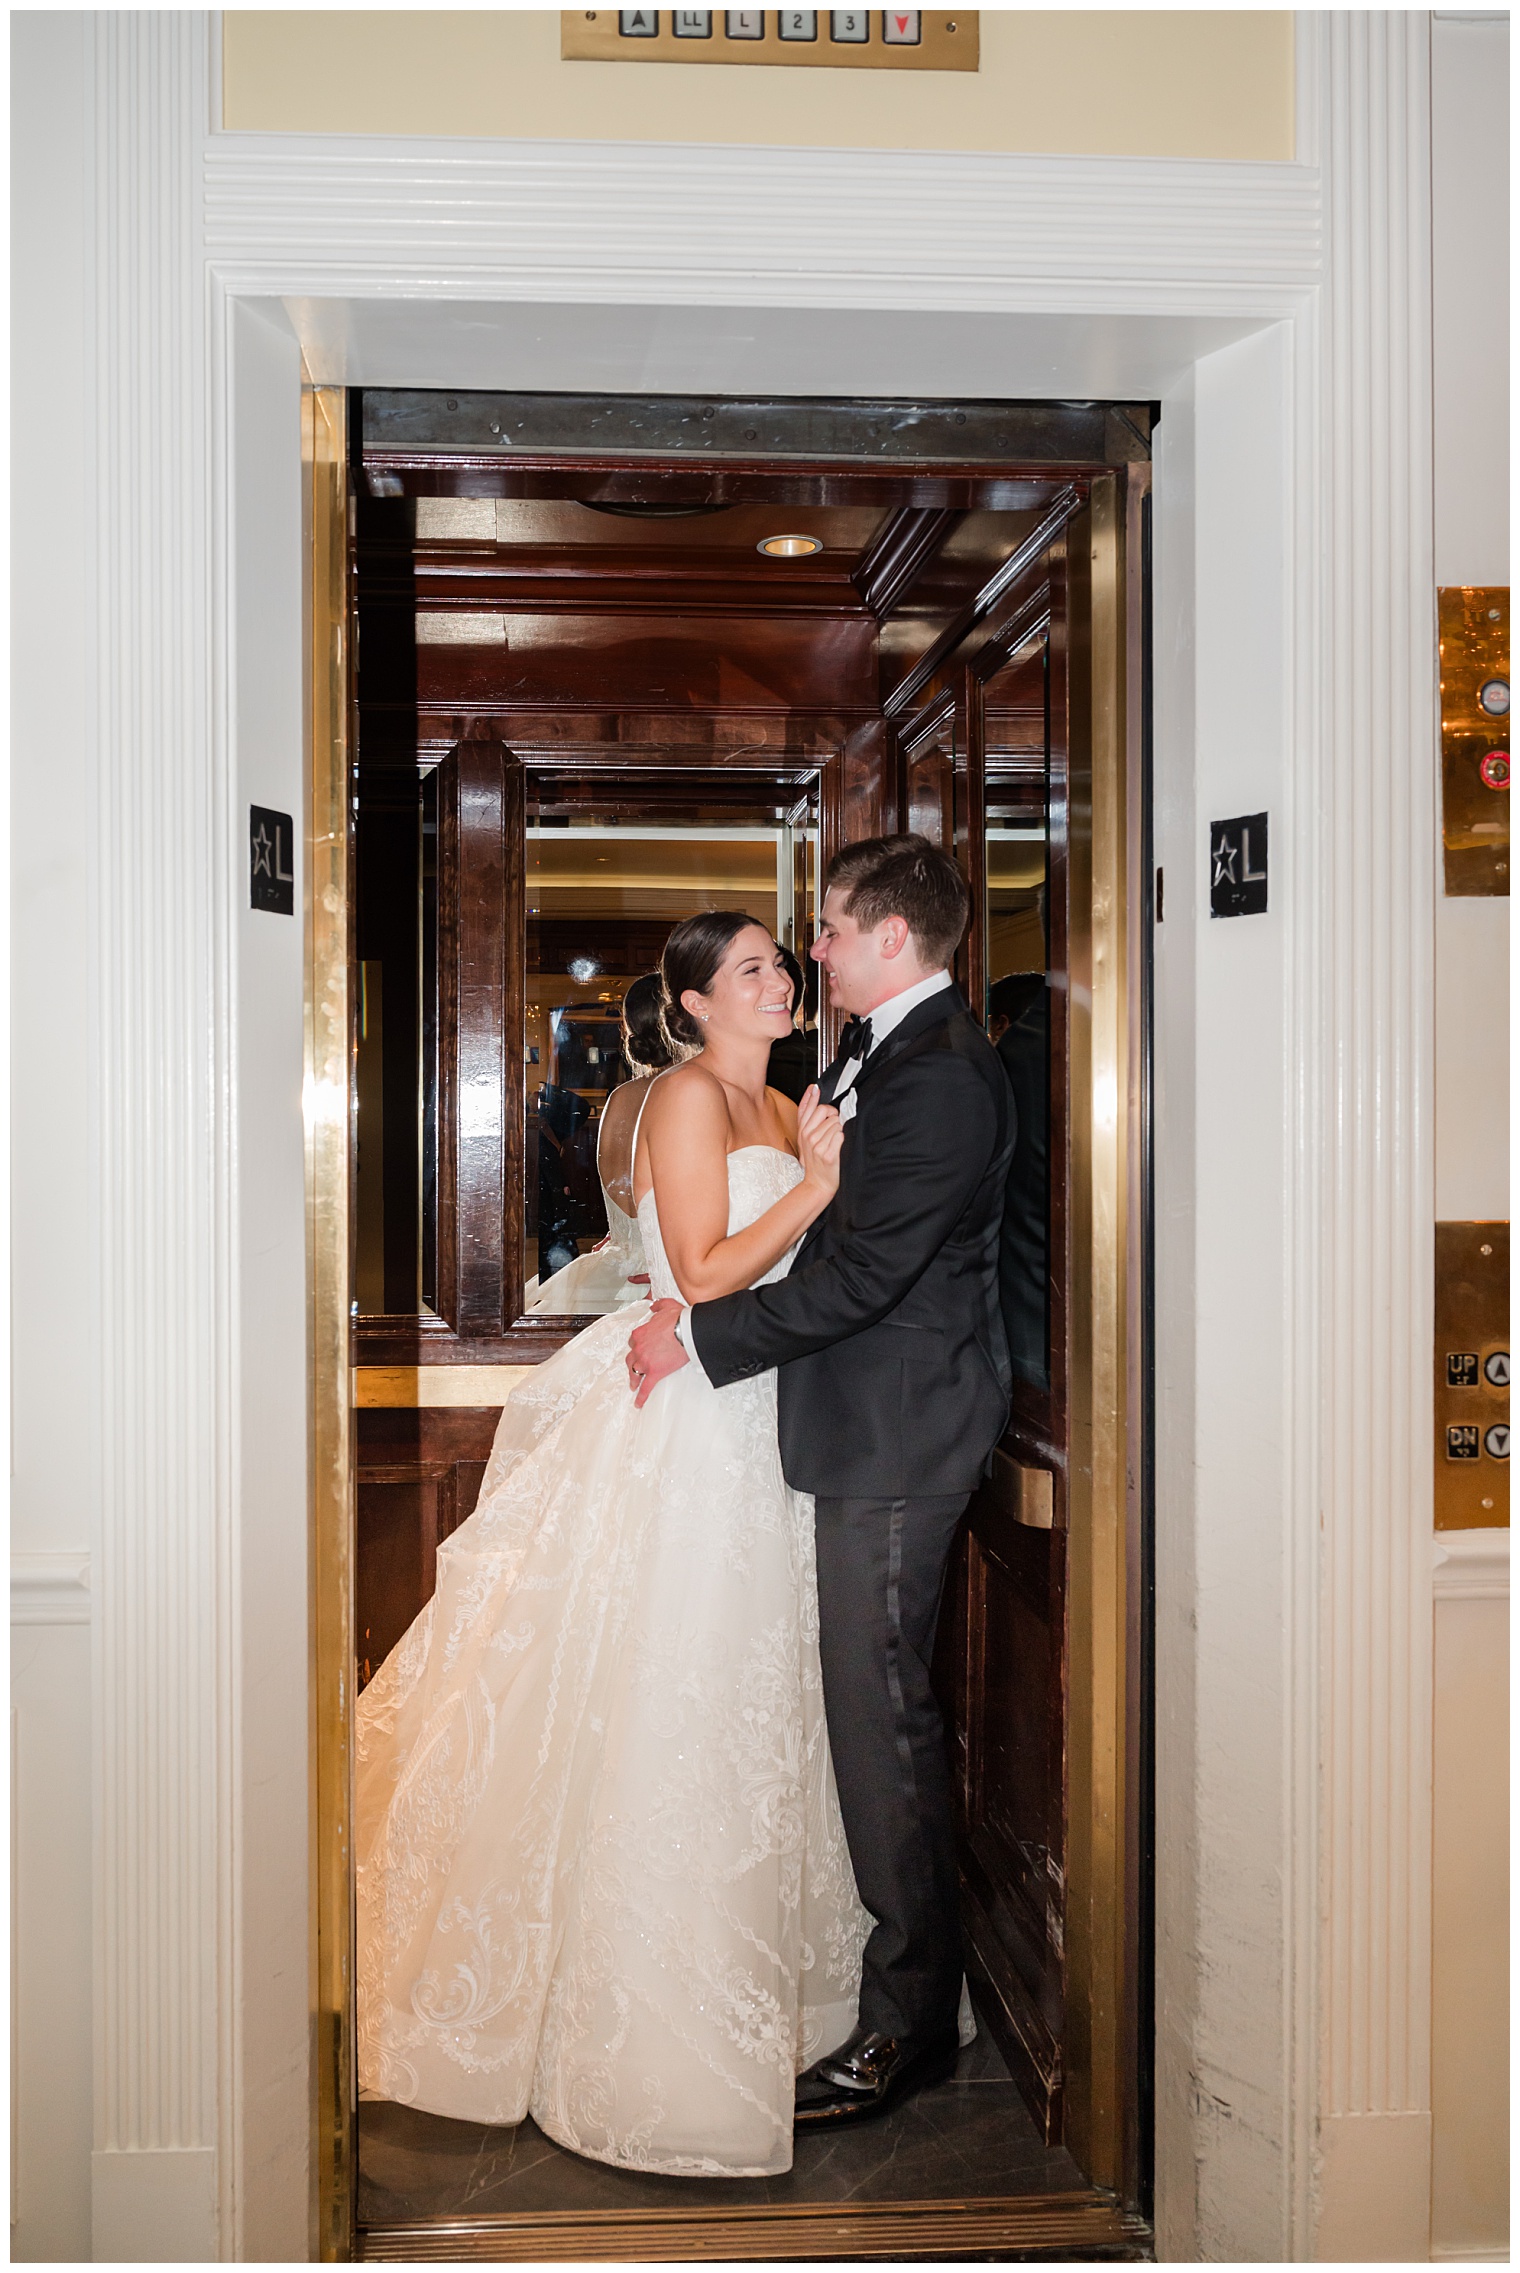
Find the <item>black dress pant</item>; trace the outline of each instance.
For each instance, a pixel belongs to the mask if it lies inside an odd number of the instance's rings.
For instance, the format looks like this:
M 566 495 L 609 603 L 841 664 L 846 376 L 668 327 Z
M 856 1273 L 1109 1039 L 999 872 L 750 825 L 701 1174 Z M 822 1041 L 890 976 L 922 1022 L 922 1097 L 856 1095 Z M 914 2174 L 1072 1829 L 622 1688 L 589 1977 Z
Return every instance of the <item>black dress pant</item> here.
M 816 1536 L 822 1673 L 828 1730 L 844 1828 L 861 1900 L 876 1922 L 864 1952 L 859 2024 L 892 2037 L 940 2037 L 955 2030 L 962 1974 L 957 1875 L 949 1771 L 941 1716 L 930 1686 L 930 1664 L 949 1554 L 969 1493 L 944 1498 L 816 1500 Z

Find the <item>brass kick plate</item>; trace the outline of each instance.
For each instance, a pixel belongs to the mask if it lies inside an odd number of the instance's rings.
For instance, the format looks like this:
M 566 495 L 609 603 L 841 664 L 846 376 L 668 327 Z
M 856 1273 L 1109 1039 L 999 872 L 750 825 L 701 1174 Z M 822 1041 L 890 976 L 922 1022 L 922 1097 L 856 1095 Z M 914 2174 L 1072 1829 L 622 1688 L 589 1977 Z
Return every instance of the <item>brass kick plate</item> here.
M 1445 889 L 1448 896 L 1507 896 L 1509 892 L 1509 595 L 1507 587 L 1446 587 L 1439 590 L 1440 677 Z
M 561 12 L 561 59 L 648 63 L 694 63 L 867 69 L 977 71 L 979 67 L 979 12 L 935 13 L 876 9 L 859 11 L 693 11 L 658 9 Z
M 1435 1280 L 1435 1528 L 1441 1530 L 1505 1527 L 1509 1521 L 1509 1227 L 1507 1222 L 1445 1222 L 1436 1224 Z

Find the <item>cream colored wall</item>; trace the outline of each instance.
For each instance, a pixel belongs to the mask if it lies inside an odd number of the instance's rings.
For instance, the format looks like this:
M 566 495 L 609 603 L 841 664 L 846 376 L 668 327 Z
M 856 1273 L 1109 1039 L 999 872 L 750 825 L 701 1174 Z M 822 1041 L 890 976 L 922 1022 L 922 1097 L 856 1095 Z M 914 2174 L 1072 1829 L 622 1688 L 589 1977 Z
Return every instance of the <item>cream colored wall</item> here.
M 1508 1913 L 1508 1534 L 1466 1533 L 1439 1547 L 1435 1610 L 1433 1956 L 1431 2258 L 1507 2257 L 1509 2172 Z
M 224 125 L 236 130 L 886 148 L 1286 161 L 1294 155 L 1293 15 L 1283 11 L 983 10 L 979 73 L 841 72 L 754 66 L 570 63 L 560 61 L 557 11 L 237 11 L 223 15 Z
M 1508 1724 L 1508 1532 L 1439 1534 L 1435 1594 L 1431 2256 L 1437 2260 L 1502 2259 L 1508 2252 L 1507 1734 Z M 1506 19 L 1435 15 L 1432 24 L 1432 111 L 1436 582 L 1508 582 L 1508 27 Z M 1460 1220 L 1508 1214 L 1508 900 L 1445 898 L 1436 883 L 1436 1214 Z

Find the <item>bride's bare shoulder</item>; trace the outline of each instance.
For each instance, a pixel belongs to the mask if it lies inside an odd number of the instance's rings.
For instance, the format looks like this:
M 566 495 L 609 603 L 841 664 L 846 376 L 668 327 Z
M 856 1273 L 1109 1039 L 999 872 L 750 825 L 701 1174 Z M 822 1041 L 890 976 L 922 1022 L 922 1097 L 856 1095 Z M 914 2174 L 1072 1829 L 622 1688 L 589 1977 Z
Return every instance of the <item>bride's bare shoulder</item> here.
M 653 1082 L 643 1119 L 641 1132 L 655 1138 L 678 1131 L 684 1136 L 712 1127 L 727 1127 L 728 1111 L 724 1088 L 712 1073 L 695 1061 L 666 1070 Z

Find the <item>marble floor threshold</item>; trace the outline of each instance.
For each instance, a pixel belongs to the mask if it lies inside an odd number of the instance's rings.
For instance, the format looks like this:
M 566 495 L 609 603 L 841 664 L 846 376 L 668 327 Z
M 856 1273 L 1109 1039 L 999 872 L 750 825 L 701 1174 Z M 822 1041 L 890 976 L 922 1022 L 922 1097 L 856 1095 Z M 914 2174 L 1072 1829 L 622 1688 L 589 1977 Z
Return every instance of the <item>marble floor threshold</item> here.
M 363 2256 L 408 2261 L 469 2257 L 577 2261 L 597 2259 L 756 2258 L 1137 2255 L 1136 2228 L 1091 2189 L 1065 2149 L 1044 2145 L 985 2027 L 948 2081 L 916 2095 L 885 2118 L 827 2138 L 799 2138 L 793 2170 L 779 2177 L 752 2180 L 684 2179 L 626 2171 L 585 2160 L 555 2145 L 530 2121 L 496 2129 L 368 2099 L 360 2104 L 358 2218 Z

